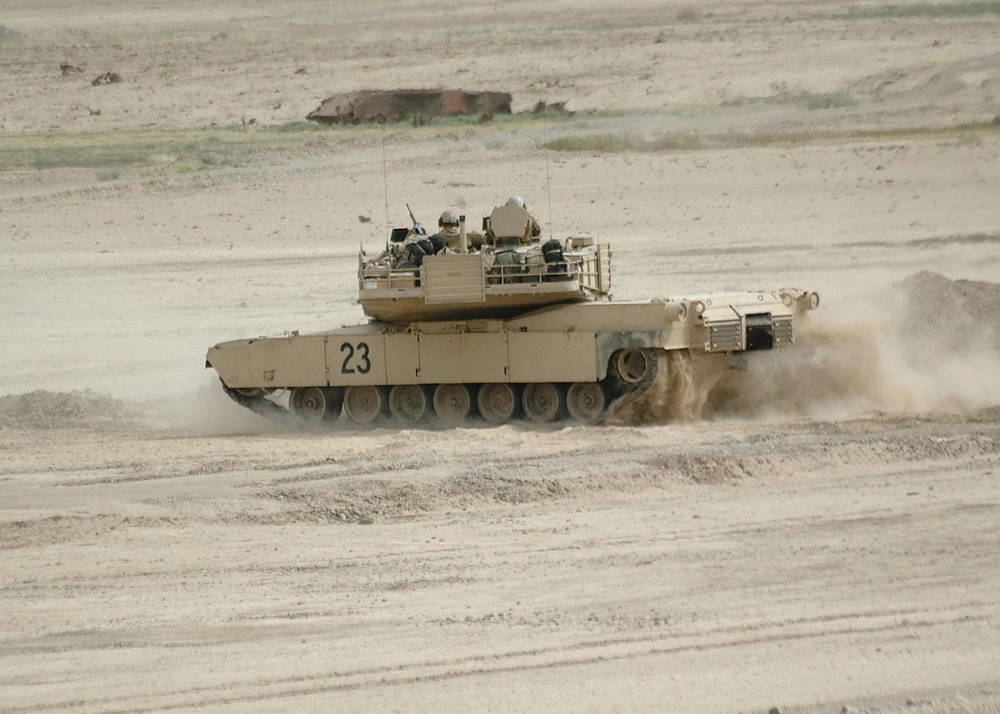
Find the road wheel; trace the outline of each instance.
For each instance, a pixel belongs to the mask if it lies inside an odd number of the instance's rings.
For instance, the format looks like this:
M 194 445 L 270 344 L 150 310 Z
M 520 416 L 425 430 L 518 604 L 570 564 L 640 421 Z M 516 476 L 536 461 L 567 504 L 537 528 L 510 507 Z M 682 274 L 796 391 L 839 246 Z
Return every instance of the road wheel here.
M 627 348 L 618 352 L 613 361 L 613 368 L 617 375 L 625 382 L 632 384 L 642 381 L 650 372 L 653 366 L 652 360 L 643 349 Z
M 586 383 L 575 383 L 569 387 L 567 394 L 567 407 L 570 414 L 576 421 L 586 424 L 596 424 L 602 419 L 606 406 L 606 398 L 603 388 L 597 383 L 590 382 Z
M 463 384 L 441 384 L 435 388 L 432 401 L 435 413 L 442 422 L 449 425 L 457 425 L 463 423 L 469 415 L 472 403 L 472 399 L 469 387 Z
M 563 390 L 552 383 L 534 383 L 525 385 L 522 395 L 522 405 L 526 418 L 535 423 L 547 423 L 555 420 L 562 415 L 565 400 Z
M 385 409 L 385 401 L 384 391 L 375 386 L 366 385 L 362 386 L 352 386 L 347 388 L 344 398 L 344 409 L 349 419 L 358 424 L 371 424 Z
M 396 385 L 391 388 L 388 401 L 391 415 L 400 422 L 411 425 L 419 422 L 425 418 L 427 412 L 428 402 L 427 394 L 421 385 Z
M 483 384 L 479 389 L 477 397 L 477 406 L 480 414 L 485 420 L 494 424 L 503 424 L 513 418 L 518 404 L 517 394 L 512 386 L 504 383 Z
M 318 423 L 324 420 L 337 418 L 340 414 L 342 399 L 341 390 L 317 387 L 301 387 L 292 389 L 289 398 L 289 411 L 299 420 L 306 423 Z

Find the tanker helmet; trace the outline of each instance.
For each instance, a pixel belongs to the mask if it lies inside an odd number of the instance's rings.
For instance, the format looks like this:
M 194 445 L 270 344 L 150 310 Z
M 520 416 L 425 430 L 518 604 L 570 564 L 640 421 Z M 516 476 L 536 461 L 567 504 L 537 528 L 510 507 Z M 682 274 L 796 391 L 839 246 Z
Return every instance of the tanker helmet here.
M 506 203 L 507 206 L 515 206 L 521 208 L 526 208 L 526 205 L 523 199 L 519 196 L 514 195 L 509 198 Z
M 440 216 L 438 223 L 439 227 L 443 227 L 448 225 L 455 226 L 459 226 L 459 217 L 453 210 L 445 210 Z

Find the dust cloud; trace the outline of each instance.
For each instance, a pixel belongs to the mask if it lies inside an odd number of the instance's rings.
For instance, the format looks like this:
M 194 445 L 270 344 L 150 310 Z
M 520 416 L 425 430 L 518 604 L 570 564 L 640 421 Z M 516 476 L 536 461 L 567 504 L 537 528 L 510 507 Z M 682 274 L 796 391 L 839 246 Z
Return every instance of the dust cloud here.
M 181 391 L 180 396 L 144 403 L 143 408 L 147 421 L 153 428 L 180 436 L 226 436 L 281 431 L 285 428 L 235 404 L 223 391 L 218 379 L 203 373 L 196 384 L 188 392 Z
M 703 369 L 697 372 L 687 352 L 674 351 L 658 355 L 654 367 L 655 372 L 649 387 L 639 392 L 624 395 L 610 405 L 604 422 L 611 425 L 633 425 L 664 421 L 683 421 L 692 420 L 699 417 L 707 396 L 707 386 L 718 378 L 708 376 Z
M 745 372 L 728 371 L 711 390 L 701 412 L 704 417 L 796 417 L 836 418 L 874 411 L 901 413 L 942 412 L 965 414 L 1000 403 L 1000 284 L 950 279 L 937 273 L 921 272 L 867 294 L 849 297 L 799 323 L 796 344 L 787 350 L 751 355 Z
M 690 358 L 686 352 L 671 352 L 657 358 L 655 377 L 647 390 L 615 400 L 605 423 L 632 425 L 705 419 L 844 418 L 872 412 L 969 414 L 1000 405 L 1000 283 L 950 279 L 932 272 L 921 272 L 863 295 L 846 296 L 797 322 L 797 342 L 790 348 L 747 355 L 746 370 L 732 369 L 724 358 Z M 48 429 L 82 427 L 98 430 L 148 430 L 180 436 L 215 436 L 265 433 L 287 429 L 234 404 L 209 375 L 199 375 L 198 381 L 174 397 L 130 403 L 87 390 L 63 392 L 38 391 L 0 397 L 0 429 Z

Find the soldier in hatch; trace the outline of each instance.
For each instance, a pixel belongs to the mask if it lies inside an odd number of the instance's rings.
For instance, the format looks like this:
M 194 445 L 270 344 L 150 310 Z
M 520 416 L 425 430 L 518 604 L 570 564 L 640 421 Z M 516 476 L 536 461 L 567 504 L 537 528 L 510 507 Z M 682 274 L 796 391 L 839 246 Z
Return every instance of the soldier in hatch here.
M 441 215 L 438 222 L 439 232 L 429 237 L 431 241 L 444 246 L 450 252 L 461 252 L 461 217 L 455 212 L 451 210 L 446 210 Z M 475 232 L 466 232 L 467 244 L 470 251 L 477 251 L 483 246 L 483 234 Z M 435 252 L 442 252 L 440 249 Z
M 438 238 L 446 248 L 452 251 L 458 251 L 460 240 L 460 223 L 458 214 L 451 210 L 446 210 L 440 215 L 438 223 L 439 231 L 430 239 Z

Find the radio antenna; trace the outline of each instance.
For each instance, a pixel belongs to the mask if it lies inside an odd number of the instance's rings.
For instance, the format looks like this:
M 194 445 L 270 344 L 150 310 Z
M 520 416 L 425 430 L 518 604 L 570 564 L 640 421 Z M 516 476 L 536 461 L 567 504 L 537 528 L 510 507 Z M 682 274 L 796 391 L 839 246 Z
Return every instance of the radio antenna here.
M 548 151 L 546 151 L 545 156 L 546 178 L 546 184 L 548 204 L 548 210 L 549 238 L 551 241 L 553 232 L 552 219 L 551 188 Z
M 385 146 L 385 129 L 384 124 L 380 124 L 381 153 L 382 165 L 384 196 L 384 235 L 388 244 L 389 229 L 388 206 L 388 189 Z

